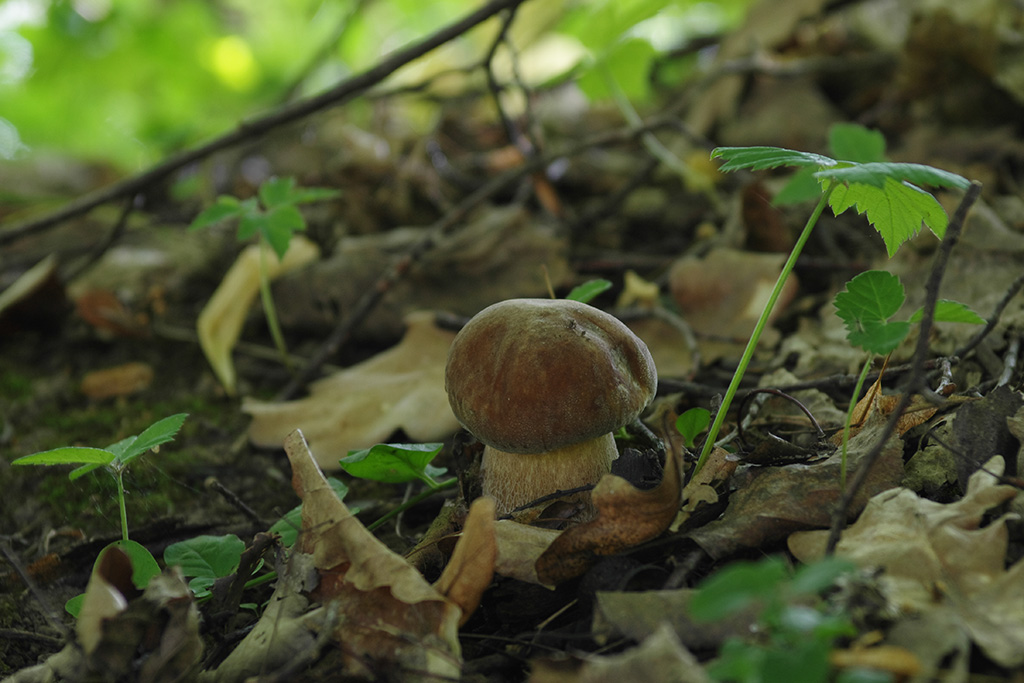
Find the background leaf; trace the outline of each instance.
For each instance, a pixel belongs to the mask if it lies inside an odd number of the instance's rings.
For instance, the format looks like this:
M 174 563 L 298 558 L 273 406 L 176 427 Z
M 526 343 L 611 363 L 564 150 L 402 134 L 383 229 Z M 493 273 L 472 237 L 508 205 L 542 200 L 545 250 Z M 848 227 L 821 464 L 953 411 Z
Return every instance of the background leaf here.
M 608 280 L 604 279 L 597 279 L 588 281 L 573 288 L 565 298 L 583 303 L 587 303 L 600 294 L 612 287 L 612 283 Z
M 983 324 L 987 322 L 966 305 L 955 301 L 941 299 L 936 302 L 934 317 L 934 322 L 944 322 L 978 324 Z M 923 316 L 923 307 L 918 309 L 910 316 L 910 322 L 915 323 L 920 322 Z
M 858 124 L 841 122 L 832 125 L 829 130 L 829 151 L 837 159 L 861 163 L 880 162 L 886 161 L 885 153 L 886 147 L 885 137 L 880 131 L 867 128 Z
M 352 476 L 388 483 L 405 483 L 418 478 L 435 486 L 433 477 L 442 474 L 445 470 L 438 468 L 428 468 L 429 464 L 440 451 L 443 445 L 439 443 L 425 444 L 378 444 L 368 449 L 352 452 L 346 457 L 340 460 L 341 467 Z

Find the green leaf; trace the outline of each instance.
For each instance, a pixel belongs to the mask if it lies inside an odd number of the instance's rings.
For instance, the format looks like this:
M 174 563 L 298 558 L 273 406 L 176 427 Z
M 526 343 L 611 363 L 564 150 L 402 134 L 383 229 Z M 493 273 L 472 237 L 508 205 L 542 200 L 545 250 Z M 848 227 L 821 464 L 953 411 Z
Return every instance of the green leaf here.
M 295 178 L 290 177 L 274 177 L 269 179 L 262 183 L 258 191 L 259 198 L 264 207 L 268 209 L 287 204 L 294 203 L 291 197 L 295 186 Z
M 114 460 L 115 456 L 109 450 L 86 447 L 64 447 L 20 457 L 11 462 L 12 465 L 55 465 L 78 464 L 89 464 L 97 467 L 107 465 Z
M 257 235 L 265 234 L 266 230 L 267 220 L 266 214 L 257 209 L 241 216 L 236 236 L 237 242 L 244 242 Z
M 690 601 L 688 607 L 691 616 L 698 621 L 711 621 L 723 619 L 762 601 L 766 601 L 776 596 L 787 574 L 787 567 L 780 559 L 770 557 L 758 562 L 736 562 L 713 574 L 700 584 L 699 588 Z
M 866 128 L 858 124 L 848 123 L 836 123 L 829 128 L 829 151 L 835 158 L 860 163 L 885 162 L 886 141 L 881 132 Z
M 721 171 L 732 171 L 741 169 L 758 170 L 770 169 L 784 166 L 829 168 L 841 163 L 829 157 L 817 154 L 776 147 L 760 146 L 752 147 L 720 147 L 713 150 L 710 157 L 726 160 L 720 168 Z
M 909 322 L 887 322 L 900 308 L 905 300 L 904 289 L 897 276 L 883 271 L 874 270 L 862 273 L 848 282 L 844 291 L 837 293 L 834 302 L 837 314 L 843 320 L 848 332 L 847 337 L 851 344 L 861 347 L 871 353 L 885 355 L 897 347 L 909 332 Z
M 960 175 L 922 164 L 885 162 L 872 162 L 837 166 L 818 171 L 815 175 L 821 180 L 827 179 L 846 184 L 859 184 L 868 185 L 881 189 L 889 189 L 889 181 L 939 187 L 949 187 L 964 190 L 971 185 L 969 181 Z M 913 188 L 921 192 L 920 188 Z
M 942 299 L 937 301 L 934 316 L 934 322 L 943 322 L 977 324 L 983 324 L 987 322 L 966 305 L 955 301 Z M 920 322 L 923 316 L 923 307 L 916 310 L 909 319 L 911 323 Z
M 341 195 L 340 191 L 329 188 L 300 188 L 293 189 L 290 199 L 292 204 L 310 203 L 332 199 Z
M 935 235 L 941 239 L 948 223 L 948 218 L 943 208 L 932 195 L 915 186 L 889 177 L 883 179 L 883 187 L 860 183 L 836 186 L 829 198 L 829 203 L 835 215 L 839 215 L 851 207 L 856 207 L 857 212 L 865 215 L 882 237 L 888 253 L 891 258 L 900 246 L 919 232 L 923 223 L 927 225 Z
M 787 183 L 775 196 L 772 200 L 772 204 L 776 206 L 784 206 L 820 198 L 822 190 L 820 185 L 814 175 L 815 167 L 805 167 L 799 169 L 790 179 Z
M 268 210 L 263 230 L 263 234 L 279 259 L 283 259 L 289 245 L 293 232 L 305 230 L 306 226 L 305 220 L 300 212 L 294 205 L 284 204 Z
M 179 413 L 162 419 L 151 425 L 140 434 L 123 454 L 117 458 L 125 464 L 142 454 L 158 446 L 173 440 L 179 431 L 189 414 Z
M 704 408 L 696 407 L 686 411 L 677 418 L 675 425 L 676 429 L 684 438 L 687 448 L 694 448 L 696 437 L 706 429 L 710 423 L 710 411 Z
M 246 206 L 235 197 L 227 195 L 219 196 L 213 204 L 199 214 L 188 227 L 190 231 L 206 228 L 225 220 L 238 217 L 246 213 Z
M 604 279 L 596 279 L 584 283 L 573 288 L 565 298 L 583 303 L 587 303 L 600 294 L 612 287 L 612 283 L 608 280 Z
M 245 543 L 234 534 L 229 534 L 221 536 L 200 535 L 181 542 L 170 544 L 164 551 L 164 564 L 180 566 L 185 577 L 200 577 L 216 579 L 230 575 L 238 569 L 241 555 L 245 549 Z
M 378 444 L 368 449 L 350 452 L 348 456 L 340 460 L 341 467 L 352 476 L 388 483 L 405 483 L 419 478 L 432 486 L 438 485 L 433 477 L 444 473 L 444 469 L 432 468 L 428 469 L 428 465 L 440 451 L 444 444 L 438 443 L 426 444 Z

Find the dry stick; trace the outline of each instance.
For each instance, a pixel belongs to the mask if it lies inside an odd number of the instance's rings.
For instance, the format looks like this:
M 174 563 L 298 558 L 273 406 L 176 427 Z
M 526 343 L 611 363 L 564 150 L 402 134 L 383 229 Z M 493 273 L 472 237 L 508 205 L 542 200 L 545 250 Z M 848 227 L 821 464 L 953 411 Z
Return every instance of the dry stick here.
M 838 543 L 852 501 L 865 482 L 870 471 L 890 437 L 895 431 L 900 418 L 917 393 L 937 402 L 943 400 L 934 394 L 927 385 L 924 369 L 930 333 L 934 320 L 934 311 L 938 298 L 938 290 L 951 253 L 959 239 L 967 213 L 980 195 L 981 184 L 974 180 L 967 190 L 949 224 L 933 263 L 926 286 L 926 296 L 916 349 L 912 361 L 912 369 L 902 395 L 874 446 L 864 456 L 855 475 L 841 497 L 834 512 L 826 550 L 827 555 L 833 554 Z
M 342 82 L 330 90 L 272 111 L 264 116 L 241 122 L 235 130 L 198 147 L 183 151 L 164 160 L 141 173 L 85 195 L 46 215 L 19 223 L 0 233 L 0 246 L 85 213 L 98 206 L 120 197 L 137 194 L 177 170 L 217 152 L 259 137 L 275 128 L 298 120 L 323 109 L 341 104 L 352 99 L 383 80 L 403 66 L 424 55 L 506 9 L 514 8 L 527 0 L 493 0 L 482 7 L 420 41 L 393 54 L 366 71 Z
M 1000 301 L 995 307 L 984 328 L 980 331 L 962 347 L 954 351 L 954 356 L 962 357 L 977 347 L 995 328 L 1003 312 L 1009 303 L 1024 287 L 1024 274 L 1021 274 L 1011 285 Z

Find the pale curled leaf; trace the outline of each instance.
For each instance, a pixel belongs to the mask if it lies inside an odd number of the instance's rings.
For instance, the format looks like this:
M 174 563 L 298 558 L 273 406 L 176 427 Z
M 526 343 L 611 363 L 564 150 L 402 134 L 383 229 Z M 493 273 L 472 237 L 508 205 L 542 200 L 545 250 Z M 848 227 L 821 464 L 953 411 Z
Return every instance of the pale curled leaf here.
M 489 586 L 494 574 L 498 551 L 495 535 L 495 506 L 493 498 L 481 497 L 472 503 L 464 526 L 450 559 L 434 587 L 462 610 L 460 626 L 468 620 L 479 604 L 485 589 Z
M 849 558 L 862 567 L 880 567 L 885 569 L 882 580 L 889 600 L 927 614 L 935 610 L 952 610 L 962 627 L 985 653 L 999 664 L 1011 668 L 1024 664 L 1024 623 L 1019 605 L 1024 604 L 1024 560 L 1005 569 L 1008 541 L 1007 514 L 981 526 L 988 512 L 1019 494 L 1014 487 L 997 483 L 1004 467 L 1002 456 L 996 456 L 971 476 L 966 495 L 960 500 L 946 505 L 921 498 L 908 489 L 898 488 L 873 496 L 857 521 L 844 531 L 836 548 L 836 556 Z M 788 548 L 802 561 L 810 562 L 824 554 L 828 531 L 810 531 L 791 535 Z
M 437 678 L 458 677 L 461 662 L 458 628 L 463 609 L 432 586 L 406 560 L 389 549 L 366 529 L 336 496 L 317 465 L 300 431 L 294 431 L 285 441 L 285 449 L 293 469 L 293 486 L 302 499 L 302 528 L 295 546 L 297 555 L 311 558 L 317 578 L 315 587 L 308 591 L 309 597 L 334 612 L 332 636 L 349 654 L 344 657 L 346 674 L 364 675 L 364 659 L 369 658 L 407 672 L 402 680 L 433 680 Z M 282 591 L 295 591 L 286 585 Z
M 292 430 L 300 429 L 313 447 L 319 464 L 323 469 L 334 470 L 339 468 L 338 461 L 352 450 L 364 449 L 385 441 L 398 429 L 415 441 L 435 441 L 447 437 L 460 427 L 451 411 L 444 388 L 444 371 L 447 352 L 455 333 L 437 328 L 432 312 L 418 312 L 407 316 L 407 332 L 399 344 L 363 362 L 320 380 L 312 385 L 310 396 L 293 401 L 274 403 L 245 401 L 242 409 L 254 416 L 248 432 L 250 440 L 260 446 L 277 447 Z
M 233 395 L 236 390 L 236 376 L 231 354 L 238 339 L 249 310 L 259 291 L 260 246 L 254 245 L 243 250 L 199 315 L 197 322 L 197 331 L 201 347 L 213 370 L 229 395 Z M 274 279 L 284 272 L 296 268 L 317 258 L 320 250 L 313 242 L 298 236 L 292 239 L 291 246 L 282 262 L 272 257 L 265 260 L 268 278 Z

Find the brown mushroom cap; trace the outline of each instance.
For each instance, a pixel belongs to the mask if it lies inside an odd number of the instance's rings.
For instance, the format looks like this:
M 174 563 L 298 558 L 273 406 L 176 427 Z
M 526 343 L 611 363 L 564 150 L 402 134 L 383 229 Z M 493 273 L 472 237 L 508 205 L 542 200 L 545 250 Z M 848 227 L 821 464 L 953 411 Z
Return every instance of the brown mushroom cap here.
M 540 453 L 601 436 L 627 424 L 645 408 L 656 393 L 657 373 L 647 346 L 618 319 L 591 306 L 570 300 L 514 299 L 495 304 L 476 314 L 456 337 L 449 350 L 446 372 L 446 389 L 453 412 L 460 422 L 483 443 L 509 453 Z

